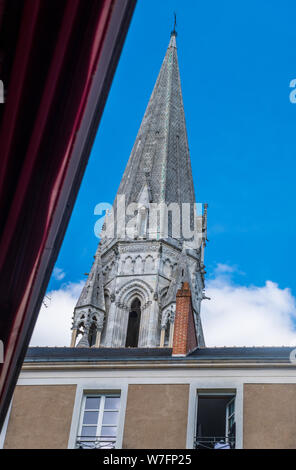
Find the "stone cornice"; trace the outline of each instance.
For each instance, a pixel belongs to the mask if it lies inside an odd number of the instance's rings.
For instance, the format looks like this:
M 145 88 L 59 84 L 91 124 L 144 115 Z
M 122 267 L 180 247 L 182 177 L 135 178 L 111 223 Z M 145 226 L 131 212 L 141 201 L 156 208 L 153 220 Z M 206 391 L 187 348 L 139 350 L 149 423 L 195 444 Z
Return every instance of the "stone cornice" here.
M 50 363 L 46 362 L 42 363 L 38 362 L 25 363 L 22 368 L 23 371 L 52 370 L 52 371 L 63 370 L 80 370 L 121 369 L 174 369 L 243 369 L 294 369 L 296 372 L 296 365 L 292 363 L 288 363 L 252 362 L 230 361 L 225 362 L 213 361 L 204 361 L 202 362 L 177 360 L 173 359 L 168 361 L 164 360 L 161 361 L 157 360 L 143 361 L 139 360 L 135 361 L 121 361 L 95 362 L 91 363 L 87 362 L 54 362 Z

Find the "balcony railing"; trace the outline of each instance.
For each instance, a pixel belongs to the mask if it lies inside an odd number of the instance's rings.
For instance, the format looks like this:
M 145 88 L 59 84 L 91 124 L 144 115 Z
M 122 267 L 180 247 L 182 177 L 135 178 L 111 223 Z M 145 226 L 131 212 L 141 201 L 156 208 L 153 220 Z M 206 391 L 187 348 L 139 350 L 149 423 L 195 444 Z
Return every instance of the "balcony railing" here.
M 203 436 L 201 437 L 197 436 L 195 439 L 194 446 L 195 449 L 234 449 L 235 447 L 235 436 L 218 436 L 220 437 L 212 436 L 207 437 Z
M 105 436 L 95 436 L 97 437 L 89 436 L 77 436 L 76 442 L 76 446 L 74 446 L 78 449 L 115 449 L 116 439 L 115 437 Z

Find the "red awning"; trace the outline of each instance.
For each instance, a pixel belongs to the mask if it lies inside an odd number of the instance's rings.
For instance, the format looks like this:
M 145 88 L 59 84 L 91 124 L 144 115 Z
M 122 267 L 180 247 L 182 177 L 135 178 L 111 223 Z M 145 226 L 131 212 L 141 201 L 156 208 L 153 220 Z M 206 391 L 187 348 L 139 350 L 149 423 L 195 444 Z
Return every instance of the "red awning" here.
M 57 257 L 82 178 L 135 5 L 136 0 L 36 0 L 13 2 L 2 0 L 0 4 L 0 78 L 3 82 L 5 91 L 5 103 L 0 105 L 0 219 L 1 223 L 0 248 L 0 339 L 4 344 L 4 363 L 0 365 L 0 428 L 3 422 L 55 261 Z

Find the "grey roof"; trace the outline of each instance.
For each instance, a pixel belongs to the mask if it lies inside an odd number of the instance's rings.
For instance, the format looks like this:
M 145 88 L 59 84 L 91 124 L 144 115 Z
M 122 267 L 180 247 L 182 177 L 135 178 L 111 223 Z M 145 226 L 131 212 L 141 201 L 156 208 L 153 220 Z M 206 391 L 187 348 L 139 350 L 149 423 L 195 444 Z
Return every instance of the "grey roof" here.
M 172 357 L 172 349 L 168 348 L 79 348 L 57 347 L 29 347 L 24 363 L 33 362 L 100 362 L 123 361 L 152 361 L 156 360 L 165 361 L 195 361 L 199 363 L 211 361 L 223 361 L 228 362 L 232 361 L 249 362 L 276 363 L 280 362 L 285 363 L 290 363 L 289 356 L 294 347 L 228 347 L 206 348 L 197 349 L 186 357 Z
M 52 347 L 33 347 L 28 349 L 25 362 L 40 362 L 71 361 L 75 362 L 102 361 L 125 360 L 135 360 L 163 358 L 168 359 L 171 357 L 172 349 L 166 348 L 88 348 Z
M 280 362 L 282 361 L 289 362 L 289 358 L 291 351 L 296 348 L 290 347 L 217 347 L 213 348 L 209 348 L 197 349 L 188 356 L 192 359 L 195 358 L 199 360 L 237 360 L 248 361 L 253 360 L 257 361 Z

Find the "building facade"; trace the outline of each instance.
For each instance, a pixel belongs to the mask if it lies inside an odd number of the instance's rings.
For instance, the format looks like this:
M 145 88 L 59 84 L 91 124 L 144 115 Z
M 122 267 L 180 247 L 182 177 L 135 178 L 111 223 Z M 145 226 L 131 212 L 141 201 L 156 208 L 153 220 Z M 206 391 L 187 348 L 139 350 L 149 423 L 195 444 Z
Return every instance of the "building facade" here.
M 289 360 L 290 348 L 207 348 L 197 349 L 187 356 L 173 358 L 171 348 L 119 348 L 108 350 L 104 348 L 30 348 L 14 396 L 9 414 L 0 438 L 0 444 L 5 448 L 79 448 L 174 449 L 214 448 L 221 440 L 232 447 L 250 449 L 296 448 L 296 383 L 295 366 Z M 228 435 L 234 421 L 235 425 L 234 435 Z
M 29 348 L 0 439 L 0 445 L 5 448 L 76 448 L 173 449 L 296 448 L 296 386 L 295 363 L 289 359 L 294 348 L 208 348 L 205 344 L 200 315 L 201 302 L 204 298 L 204 250 L 206 243 L 207 205 L 198 213 L 193 185 L 176 48 L 176 32 L 172 31 L 168 48 L 111 211 L 107 214 L 92 267 L 73 314 L 71 347 L 57 348 Z

